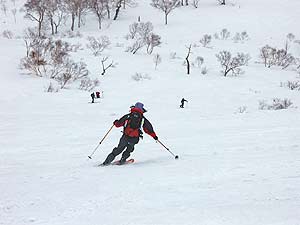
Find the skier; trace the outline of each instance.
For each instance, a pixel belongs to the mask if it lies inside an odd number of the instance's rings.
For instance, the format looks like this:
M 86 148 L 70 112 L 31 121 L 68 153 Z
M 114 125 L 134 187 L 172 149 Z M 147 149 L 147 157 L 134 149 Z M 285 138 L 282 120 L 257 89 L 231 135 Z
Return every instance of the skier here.
M 100 98 L 100 92 L 98 90 L 96 93 L 96 98 Z
M 186 99 L 182 98 L 180 108 L 184 108 L 184 102 L 188 102 Z
M 106 159 L 101 165 L 108 165 L 114 160 L 116 156 L 122 153 L 122 157 L 118 164 L 125 164 L 126 160 L 134 150 L 134 146 L 139 142 L 139 138 L 142 138 L 143 131 L 142 133 L 141 129 L 142 125 L 144 132 L 154 138 L 154 140 L 158 140 L 156 134 L 153 129 L 152 125 L 143 115 L 146 111 L 144 107 L 143 103 L 137 102 L 136 105 L 131 107 L 130 113 L 125 115 L 118 120 L 115 120 L 113 124 L 117 127 L 123 126 L 123 134 L 119 142 L 118 146 L 114 148 L 112 152 L 108 155 Z
M 92 103 L 94 103 L 95 96 L 94 91 L 91 95 L 92 99 Z

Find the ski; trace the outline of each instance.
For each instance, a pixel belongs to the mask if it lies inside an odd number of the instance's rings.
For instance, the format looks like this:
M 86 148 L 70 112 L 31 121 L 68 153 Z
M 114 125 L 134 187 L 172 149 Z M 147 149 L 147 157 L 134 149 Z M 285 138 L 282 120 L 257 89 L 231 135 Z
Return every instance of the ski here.
M 105 165 L 102 163 L 97 166 L 102 167 L 113 165 L 125 165 L 129 164 L 134 163 L 134 159 L 132 158 L 127 160 L 126 161 L 126 162 L 121 164 L 120 161 L 120 160 L 115 161 L 109 164 Z

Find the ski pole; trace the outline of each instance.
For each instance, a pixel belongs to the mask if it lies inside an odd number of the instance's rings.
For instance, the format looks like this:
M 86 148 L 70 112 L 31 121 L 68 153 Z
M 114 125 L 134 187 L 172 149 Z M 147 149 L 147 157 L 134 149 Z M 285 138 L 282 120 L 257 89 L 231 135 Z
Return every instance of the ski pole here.
M 179 157 L 179 156 L 174 154 L 171 150 L 164 145 L 161 141 L 157 140 L 158 142 L 159 143 L 170 153 L 176 158 L 174 159 L 178 159 Z
M 114 126 L 113 124 L 111 127 L 104 136 L 97 146 L 94 150 L 88 157 L 90 159 L 92 159 L 92 155 L 95 153 L 98 148 L 102 143 L 106 137 L 110 132 Z

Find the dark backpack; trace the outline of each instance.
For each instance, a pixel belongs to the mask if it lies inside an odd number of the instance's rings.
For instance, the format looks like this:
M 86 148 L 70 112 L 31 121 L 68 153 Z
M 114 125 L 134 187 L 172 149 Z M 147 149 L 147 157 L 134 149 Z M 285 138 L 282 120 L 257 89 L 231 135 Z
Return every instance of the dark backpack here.
M 131 136 L 139 137 L 138 136 L 140 135 L 140 131 L 139 130 L 141 126 L 142 122 L 143 116 L 141 113 L 137 112 L 133 112 L 129 114 L 129 117 L 126 125 L 124 130 L 126 135 Z

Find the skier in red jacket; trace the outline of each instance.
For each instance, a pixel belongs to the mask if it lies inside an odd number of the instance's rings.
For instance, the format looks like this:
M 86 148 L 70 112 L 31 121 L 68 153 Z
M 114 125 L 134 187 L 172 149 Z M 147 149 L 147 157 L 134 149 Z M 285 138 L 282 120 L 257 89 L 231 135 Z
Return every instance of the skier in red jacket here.
M 119 163 L 122 164 L 126 162 L 126 160 L 134 150 L 134 146 L 139 142 L 139 138 L 142 138 L 143 133 L 140 127 L 143 127 L 143 131 L 155 139 L 153 140 L 158 140 L 156 134 L 153 129 L 152 125 L 143 115 L 146 111 L 143 104 L 138 101 L 131 109 L 130 113 L 125 115 L 118 120 L 114 120 L 114 124 L 117 128 L 123 126 L 123 134 L 119 142 L 118 146 L 114 148 L 112 152 L 108 155 L 106 159 L 103 163 L 103 165 L 107 165 L 111 163 L 115 158 L 115 157 L 123 152 L 121 159 Z

